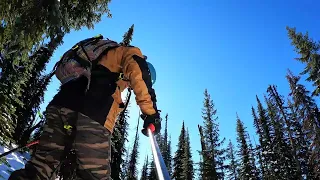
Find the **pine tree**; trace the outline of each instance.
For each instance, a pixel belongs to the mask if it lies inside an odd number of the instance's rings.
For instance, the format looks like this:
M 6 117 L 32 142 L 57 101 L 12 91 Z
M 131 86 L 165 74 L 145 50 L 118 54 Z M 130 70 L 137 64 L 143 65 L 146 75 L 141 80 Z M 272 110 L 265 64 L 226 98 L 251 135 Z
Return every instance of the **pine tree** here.
M 205 180 L 207 176 L 207 172 L 206 169 L 208 165 L 208 161 L 207 157 L 208 157 L 207 153 L 208 153 L 205 143 L 203 132 L 202 126 L 198 125 L 199 134 L 200 134 L 201 149 L 200 154 L 201 156 L 200 157 L 201 159 L 199 163 L 200 168 L 199 166 L 200 175 L 201 179 Z
M 171 176 L 172 174 L 172 163 L 171 146 L 171 142 L 168 137 L 168 130 L 167 126 L 168 120 L 168 114 L 166 114 L 165 119 L 165 124 L 164 133 L 162 138 L 161 151 L 164 161 L 165 164 L 168 170 L 169 175 Z
M 243 123 L 237 115 L 237 140 L 239 148 L 238 153 L 239 156 L 241 160 L 241 164 L 239 167 L 239 178 L 245 180 L 249 180 L 258 179 L 258 178 L 255 171 L 254 173 L 255 166 L 250 159 L 250 153 L 251 155 L 250 149 L 247 142 L 247 133 L 243 124 Z
M 150 180 L 154 180 L 158 178 L 157 176 L 156 169 L 154 162 L 154 157 L 152 157 L 152 159 L 149 165 L 149 171 L 150 169 L 148 176 L 148 178 L 146 179 Z
M 272 133 L 270 120 L 268 117 L 266 109 L 263 106 L 258 96 L 256 96 L 257 104 L 257 108 L 258 116 L 254 123 L 259 136 L 260 148 L 261 153 L 262 155 L 261 159 L 262 165 L 264 171 L 263 176 L 266 179 L 274 179 L 273 167 L 271 166 L 273 159 L 274 153 L 272 149 L 272 140 L 271 133 Z
M 131 95 L 130 91 L 132 90 L 128 89 L 128 92 L 125 103 L 126 103 L 125 110 L 120 113 L 117 119 L 112 137 L 112 145 L 111 152 L 112 156 L 111 167 L 111 176 L 113 180 L 118 180 L 125 175 L 123 170 L 125 165 L 123 164 L 124 160 L 123 161 L 123 156 L 126 152 L 125 148 L 125 143 L 127 140 L 128 132 L 127 134 L 128 124 L 127 119 L 129 118 L 128 113 L 128 107 Z M 127 42 L 125 44 L 126 46 L 130 45 L 132 38 L 133 33 L 129 33 L 129 32 L 133 32 L 133 29 L 129 28 L 128 32 L 125 33 L 123 37 L 123 42 Z M 130 41 L 127 40 L 129 39 Z
M 274 158 L 277 159 L 278 164 L 277 166 L 279 177 L 286 179 L 302 179 L 301 168 L 300 163 L 296 156 L 296 146 L 295 141 L 293 138 L 294 135 L 292 129 L 292 124 L 290 120 L 289 122 L 287 109 L 283 106 L 284 102 L 281 96 L 280 97 L 275 86 L 269 86 L 268 89 L 269 97 L 266 101 L 268 106 L 269 114 L 274 130 L 274 143 L 273 147 L 277 153 Z M 284 139 L 289 139 L 289 142 L 288 142 Z
M 289 82 L 293 101 L 292 108 L 295 108 L 296 114 L 293 118 L 296 118 L 296 127 L 299 131 L 300 125 L 302 126 L 302 134 L 297 134 L 297 138 L 301 141 L 299 141 L 301 147 L 302 153 L 305 157 L 301 159 L 307 159 L 308 167 L 306 171 L 307 177 L 314 178 L 320 178 L 320 156 L 318 152 L 320 152 L 320 115 L 319 110 L 316 104 L 314 99 L 309 95 L 309 91 L 301 84 L 299 84 L 300 77 L 295 76 L 289 71 L 287 78 Z M 307 153 L 305 148 L 308 148 Z
M 185 174 L 184 174 L 187 167 L 184 166 L 185 163 L 184 162 L 186 158 L 185 157 L 186 142 L 185 141 L 186 134 L 184 122 L 183 122 L 181 131 L 180 132 L 179 139 L 176 152 L 175 151 L 175 155 L 173 159 L 173 173 L 172 178 L 176 180 L 185 180 L 186 176 Z
M 123 169 L 124 163 L 123 157 L 126 152 L 125 146 L 125 142 L 127 141 L 128 132 L 127 134 L 128 125 L 127 121 L 129 117 L 129 112 L 128 107 L 126 110 L 121 113 L 120 114 L 117 119 L 114 130 L 112 136 L 111 142 L 112 142 L 111 154 L 112 158 L 111 165 L 111 175 L 112 179 L 116 180 L 120 180 L 120 176 L 124 175 Z M 129 94 L 126 99 L 126 102 L 130 101 L 129 100 Z
M 18 1 L 9 1 L 5 0 L 0 2 L 1 19 L 0 28 L 0 44 L 1 54 L 0 69 L 1 73 L 0 82 L 0 112 L 4 112 L 0 116 L 0 124 L 4 124 L 0 129 L 3 143 L 8 145 L 14 141 L 20 141 L 13 143 L 20 144 L 25 143 L 30 137 L 31 130 L 38 126 L 29 128 L 35 119 L 33 118 L 34 114 L 30 115 L 30 109 L 37 109 L 39 101 L 43 98 L 43 94 L 48 84 L 50 78 L 44 75 L 43 77 L 33 81 L 33 74 L 37 73 L 38 68 L 33 68 L 36 66 L 42 66 L 49 62 L 50 57 L 42 60 L 40 65 L 35 58 L 28 56 L 31 54 L 37 54 L 41 48 L 47 48 L 52 55 L 55 50 L 63 41 L 63 37 L 73 29 L 78 30 L 84 26 L 92 29 L 95 23 L 100 21 L 102 15 L 106 13 L 111 16 L 108 7 L 109 0 L 101 1 L 85 1 L 75 4 L 71 1 L 65 1 L 61 4 L 60 1 L 26 1 L 22 2 Z M 27 101 L 26 96 L 22 97 L 27 92 L 35 90 L 35 87 L 39 88 L 37 94 L 33 95 L 31 102 Z M 29 81 L 37 82 L 37 86 L 30 86 Z M 24 117 L 21 120 L 16 114 Z M 25 107 L 31 103 L 32 107 Z M 16 121 L 22 121 L 27 123 L 19 123 Z M 19 131 L 24 134 L 20 137 Z M 42 86 L 44 89 L 39 91 Z M 14 128 L 16 131 L 14 135 Z
M 140 180 L 148 180 L 148 167 L 149 163 L 148 160 L 148 156 L 147 156 L 144 163 L 143 167 L 141 171 L 141 176 Z
M 250 137 L 249 133 L 247 132 L 248 141 L 249 151 L 250 152 L 249 155 L 250 162 L 253 166 L 252 172 L 257 179 L 260 179 L 260 174 L 259 170 L 256 165 L 255 150 L 253 147 Z
M 294 50 L 300 55 L 302 55 L 298 58 L 295 59 L 299 61 L 306 64 L 305 70 L 300 73 L 303 75 L 308 73 L 309 77 L 308 75 L 307 81 L 309 81 L 313 82 L 313 87 L 314 85 L 315 89 L 312 93 L 312 95 L 314 95 L 318 96 L 320 92 L 320 81 L 319 77 L 320 62 L 319 64 L 320 55 L 318 52 L 320 48 L 320 44 L 319 43 L 312 40 L 309 36 L 308 31 L 304 34 L 296 32 L 296 28 L 294 28 L 286 27 L 286 28 L 288 32 L 289 39 L 291 40 L 291 45 L 293 45 L 295 49 Z
M 264 175 L 265 176 L 267 175 L 265 171 L 266 165 L 267 164 L 263 162 L 262 155 L 262 148 L 261 144 L 263 144 L 263 139 L 262 130 L 260 126 L 259 120 L 257 116 L 256 111 L 254 107 L 252 107 L 252 114 L 254 122 L 254 126 L 256 129 L 256 133 L 257 133 L 259 137 L 259 141 L 260 143 L 259 145 L 255 145 L 256 147 L 256 154 L 258 157 L 259 167 L 261 175 L 261 178 L 264 179 Z
M 228 168 L 227 173 L 228 171 L 227 178 L 230 180 L 238 180 L 238 167 L 239 165 L 236 158 L 235 153 L 235 149 L 230 139 L 229 142 L 227 149 L 227 157 L 226 155 L 228 162 L 229 160 Z
M 36 117 L 37 113 L 40 109 L 40 105 L 43 101 L 43 97 L 46 89 L 50 81 L 50 77 L 41 74 L 45 69 L 46 64 L 48 60 L 52 55 L 50 51 L 46 48 L 40 48 L 35 54 L 30 57 L 31 61 L 35 62 L 33 69 L 30 75 L 28 82 L 23 86 L 23 93 L 19 99 L 20 99 L 23 104 L 23 107 L 19 104 L 15 104 L 17 117 L 15 121 L 16 125 L 13 136 L 14 139 L 17 143 L 17 145 L 24 146 L 31 138 L 32 132 L 44 124 L 41 122 L 36 122 Z
M 128 30 L 123 36 L 123 40 L 120 44 L 124 46 L 126 46 L 130 45 L 130 43 L 132 40 L 132 38 L 134 30 L 134 24 L 132 24 L 132 25 Z
M 140 122 L 139 120 L 137 125 L 136 132 L 136 133 L 134 141 L 133 149 L 130 155 L 130 159 L 128 163 L 128 169 L 126 174 L 127 178 L 125 179 L 130 180 L 137 180 L 138 178 L 137 171 L 137 164 L 139 152 L 138 153 L 139 141 L 139 122 Z
M 222 146 L 225 140 L 224 138 L 220 141 L 219 129 L 218 118 L 216 115 L 217 111 L 208 91 L 205 88 L 204 97 L 205 95 L 203 104 L 204 106 L 202 110 L 202 116 L 204 121 L 202 139 L 205 151 L 201 153 L 203 160 L 200 164 L 201 173 L 202 178 L 207 179 L 207 178 L 216 179 L 224 179 L 224 170 L 227 168 L 224 164 L 226 150 Z
M 184 158 L 186 158 L 182 161 L 184 161 L 184 170 L 185 180 L 193 180 L 194 178 L 195 172 L 194 172 L 192 156 L 191 149 L 189 133 L 188 128 L 186 131 L 185 143 Z
M 273 125 L 278 129 L 275 129 L 276 136 L 277 140 L 274 141 L 279 142 L 283 142 L 281 143 L 279 148 L 284 149 L 282 150 L 279 149 L 283 156 L 289 156 L 285 158 L 293 159 L 294 163 L 290 164 L 292 166 L 286 166 L 286 168 L 292 167 L 292 169 L 295 165 L 295 170 L 291 169 L 287 169 L 287 172 L 286 172 L 288 176 L 281 176 L 283 177 L 287 177 L 292 175 L 294 179 L 300 179 L 302 180 L 301 167 L 299 160 L 298 161 L 296 153 L 297 151 L 296 144 L 293 136 L 294 136 L 292 129 L 292 122 L 288 119 L 288 115 L 287 108 L 284 107 L 284 100 L 280 96 L 277 91 L 276 87 L 274 85 L 268 87 L 269 96 L 270 102 L 268 106 L 269 106 L 269 115 L 273 111 L 278 111 L 279 115 L 278 114 L 279 118 L 274 116 L 274 120 Z M 286 147 L 287 145 L 284 141 L 285 136 L 283 133 L 284 129 L 282 124 L 286 124 L 285 128 L 287 132 L 289 138 L 290 146 Z M 284 163 L 289 161 L 284 159 Z M 275 107 L 277 108 L 272 108 Z

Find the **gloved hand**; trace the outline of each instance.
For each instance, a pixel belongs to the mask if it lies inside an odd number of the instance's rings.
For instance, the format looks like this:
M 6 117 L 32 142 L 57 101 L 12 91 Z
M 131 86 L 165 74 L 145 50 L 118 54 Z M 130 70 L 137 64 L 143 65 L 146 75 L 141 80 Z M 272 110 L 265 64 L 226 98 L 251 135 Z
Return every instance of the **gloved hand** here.
M 155 113 L 157 114 L 149 115 L 142 114 L 141 117 L 144 121 L 143 128 L 141 131 L 144 135 L 148 137 L 148 127 L 149 129 L 150 125 L 153 125 L 154 126 L 154 130 L 153 132 L 155 135 L 159 133 L 161 129 L 161 121 L 159 113 Z M 152 127 L 151 130 L 153 130 Z

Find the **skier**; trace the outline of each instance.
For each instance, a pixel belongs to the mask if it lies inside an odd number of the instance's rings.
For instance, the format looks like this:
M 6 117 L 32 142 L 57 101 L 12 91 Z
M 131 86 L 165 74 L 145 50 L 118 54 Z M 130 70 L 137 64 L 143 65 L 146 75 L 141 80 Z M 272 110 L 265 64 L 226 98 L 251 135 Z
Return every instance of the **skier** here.
M 101 50 L 103 43 L 100 47 L 98 42 L 102 41 L 100 35 L 98 40 L 93 38 L 76 45 L 63 55 L 61 63 L 56 66 L 55 74 L 62 83 L 59 91 L 48 105 L 46 109 L 46 123 L 35 152 L 25 166 L 25 169 L 21 169 L 13 172 L 8 180 L 40 180 L 55 179 L 57 175 L 57 171 L 60 163 L 72 159 L 71 150 L 73 151 L 77 167 L 76 175 L 79 179 L 90 180 L 111 180 L 111 169 L 110 165 L 111 157 L 111 137 L 115 124 L 117 115 L 123 110 L 124 106 L 121 99 L 121 92 L 127 88 L 131 88 L 136 96 L 136 101 L 140 108 L 142 113 L 141 117 L 144 121 L 142 133 L 148 137 L 147 129 L 151 123 L 155 128 L 154 133 L 158 134 L 161 128 L 160 115 L 156 105 L 156 95 L 151 82 L 155 80 L 155 72 L 152 64 L 146 61 L 146 56 L 143 56 L 139 48 L 131 46 L 123 46 L 109 40 L 104 41 L 104 44 L 110 43 Z M 95 59 L 96 64 L 89 69 L 82 66 L 84 54 L 88 59 L 100 52 L 101 55 Z M 62 166 L 61 171 L 71 171 L 67 166 Z M 86 46 L 82 44 L 89 42 L 93 42 Z

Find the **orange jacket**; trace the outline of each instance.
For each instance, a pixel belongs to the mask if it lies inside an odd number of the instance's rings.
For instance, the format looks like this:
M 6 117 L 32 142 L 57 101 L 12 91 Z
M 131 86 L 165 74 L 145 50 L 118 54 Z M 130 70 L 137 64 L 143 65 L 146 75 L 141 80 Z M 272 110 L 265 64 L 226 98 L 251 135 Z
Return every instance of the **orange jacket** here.
M 156 97 L 155 93 L 150 84 L 151 82 L 150 80 L 146 80 L 147 75 L 145 70 L 146 63 L 141 52 L 139 48 L 135 47 L 127 47 L 121 46 L 116 48 L 109 50 L 107 54 L 103 56 L 99 63 L 107 68 L 112 72 L 122 72 L 129 81 L 119 80 L 117 83 L 118 87 L 113 95 L 112 95 L 114 100 L 111 108 L 106 119 L 104 126 L 111 132 L 113 132 L 114 124 L 115 126 L 116 119 L 121 110 L 118 104 L 122 103 L 121 94 L 127 87 L 131 86 L 136 97 L 136 101 L 140 108 L 142 113 L 147 115 L 151 115 L 157 113 L 156 101 Z

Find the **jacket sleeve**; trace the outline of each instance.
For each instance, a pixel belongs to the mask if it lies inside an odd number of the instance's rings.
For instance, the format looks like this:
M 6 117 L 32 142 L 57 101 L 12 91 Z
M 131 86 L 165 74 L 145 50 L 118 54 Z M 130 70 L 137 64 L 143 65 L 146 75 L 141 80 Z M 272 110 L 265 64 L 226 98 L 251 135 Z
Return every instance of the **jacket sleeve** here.
M 142 54 L 139 48 L 135 47 L 122 47 L 122 60 L 121 64 L 125 77 L 129 79 L 131 87 L 133 90 L 136 97 L 136 101 L 140 108 L 142 113 L 148 115 L 152 115 L 158 112 L 156 102 L 156 95 L 154 90 L 152 86 L 151 78 L 147 63 Z

